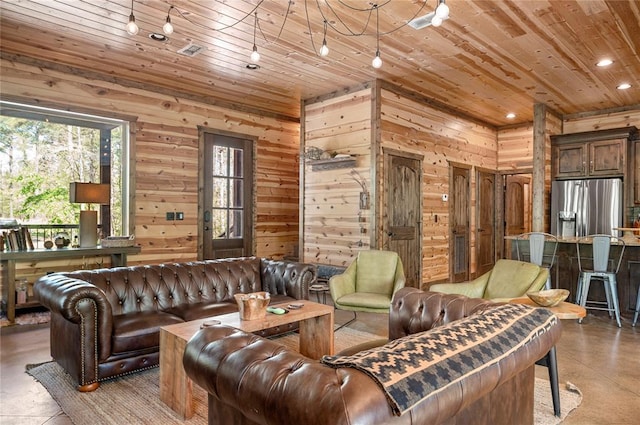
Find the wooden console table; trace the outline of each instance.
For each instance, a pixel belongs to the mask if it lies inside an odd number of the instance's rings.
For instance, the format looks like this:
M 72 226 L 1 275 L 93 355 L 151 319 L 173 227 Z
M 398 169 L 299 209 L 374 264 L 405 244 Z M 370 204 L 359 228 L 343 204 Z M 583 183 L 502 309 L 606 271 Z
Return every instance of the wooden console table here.
M 132 246 L 130 247 L 105 247 L 83 248 L 42 249 L 23 251 L 12 251 L 0 252 L 0 282 L 2 282 L 2 295 L 3 299 L 6 304 L 6 312 L 8 320 L 13 323 L 15 319 L 15 314 L 16 308 L 35 306 L 39 304 L 29 302 L 25 305 L 16 305 L 16 287 L 15 283 L 16 271 L 16 262 L 22 262 L 52 260 L 89 257 L 111 256 L 111 267 L 126 266 L 128 254 L 138 254 L 142 249 L 138 246 Z

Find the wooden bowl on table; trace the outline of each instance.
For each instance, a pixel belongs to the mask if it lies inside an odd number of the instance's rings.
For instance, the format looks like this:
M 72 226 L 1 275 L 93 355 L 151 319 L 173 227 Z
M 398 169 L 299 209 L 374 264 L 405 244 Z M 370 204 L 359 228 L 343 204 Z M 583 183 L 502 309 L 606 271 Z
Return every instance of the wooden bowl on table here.
M 532 301 L 539 305 L 543 307 L 552 307 L 556 306 L 565 300 L 568 296 L 570 292 L 565 289 L 552 289 L 548 290 L 545 290 L 533 292 L 530 292 L 526 294 Z

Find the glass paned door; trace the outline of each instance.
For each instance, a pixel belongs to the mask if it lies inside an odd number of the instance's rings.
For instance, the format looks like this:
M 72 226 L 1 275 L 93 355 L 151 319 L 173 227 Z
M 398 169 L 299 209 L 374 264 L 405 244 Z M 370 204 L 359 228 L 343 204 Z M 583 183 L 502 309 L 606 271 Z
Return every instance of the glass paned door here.
M 205 133 L 205 187 L 203 225 L 204 242 L 203 251 L 205 259 L 232 257 L 251 255 L 252 213 L 252 158 L 251 141 L 217 134 Z

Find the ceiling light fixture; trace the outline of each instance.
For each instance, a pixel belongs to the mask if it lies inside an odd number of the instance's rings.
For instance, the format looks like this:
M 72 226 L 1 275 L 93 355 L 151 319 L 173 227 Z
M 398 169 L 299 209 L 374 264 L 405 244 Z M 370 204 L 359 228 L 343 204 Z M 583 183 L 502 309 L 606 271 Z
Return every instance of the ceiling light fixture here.
M 625 90 L 631 88 L 631 84 L 627 83 L 623 83 L 619 85 L 618 84 L 617 89 L 621 90 Z
M 131 3 L 131 10 L 128 23 L 127 23 L 126 27 L 126 31 L 131 35 L 135 35 L 139 32 L 139 28 L 135 21 L 135 17 L 133 12 L 133 8 L 134 0 L 132 0 Z
M 381 57 L 380 59 L 379 40 L 380 37 L 379 32 L 379 9 L 377 4 L 373 4 L 372 7 L 374 7 L 376 11 L 376 54 L 373 60 L 372 59 L 372 64 L 373 68 L 380 69 L 383 63 Z
M 325 57 L 329 54 L 329 50 L 327 46 L 326 38 L 327 28 L 327 22 L 328 21 L 324 20 L 324 25 L 323 40 L 322 45 L 319 52 L 320 56 Z
M 512 112 L 508 113 L 506 115 L 507 120 L 508 119 L 514 119 L 516 116 L 516 114 Z
M 170 13 L 174 7 L 173 5 L 169 8 L 165 23 L 163 26 L 163 32 L 167 35 L 173 34 L 174 28 L 171 22 Z
M 439 0 L 439 3 L 435 10 L 435 16 L 443 20 L 447 19 L 449 17 L 449 13 L 450 11 L 448 6 L 446 5 L 445 0 Z
M 612 60 L 608 58 L 604 58 L 597 62 L 596 66 L 601 67 L 606 67 L 612 64 L 613 64 L 613 60 Z
M 257 50 L 256 41 L 256 32 L 258 20 L 257 16 L 257 12 L 255 12 L 254 28 L 253 41 L 253 48 L 250 57 L 253 63 L 257 63 L 260 59 L 260 55 Z

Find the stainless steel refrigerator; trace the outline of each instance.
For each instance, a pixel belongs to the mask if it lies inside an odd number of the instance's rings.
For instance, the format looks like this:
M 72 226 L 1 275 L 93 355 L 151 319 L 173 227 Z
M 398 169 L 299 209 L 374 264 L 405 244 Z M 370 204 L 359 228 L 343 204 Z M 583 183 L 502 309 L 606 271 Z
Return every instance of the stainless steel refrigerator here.
M 618 178 L 610 178 L 608 179 L 558 180 L 552 182 L 551 195 L 551 233 L 558 236 L 565 237 L 575 236 L 579 237 L 594 234 L 608 234 L 619 237 L 619 232 L 612 229 L 616 227 L 622 227 L 623 221 L 623 187 L 622 180 Z

